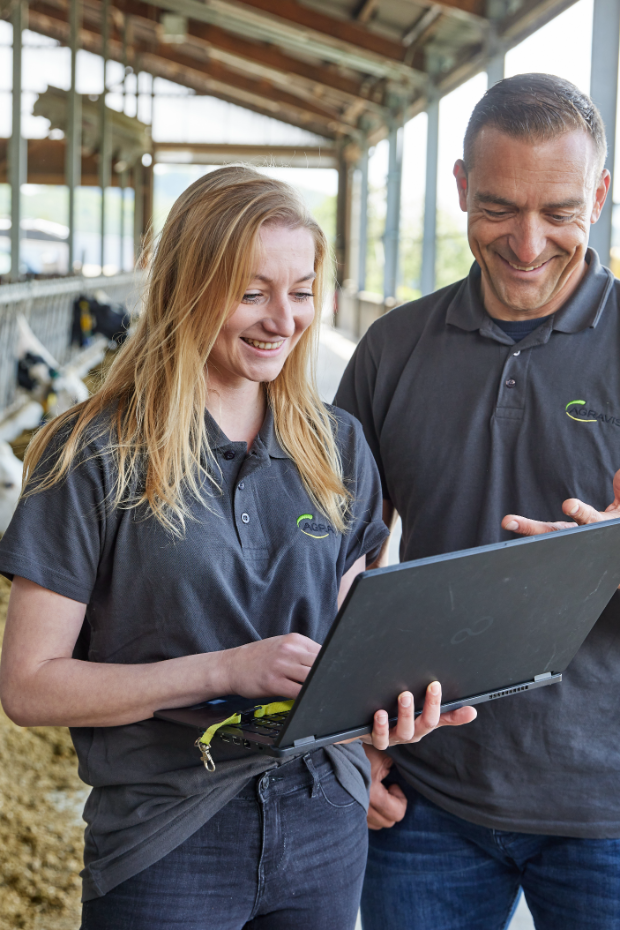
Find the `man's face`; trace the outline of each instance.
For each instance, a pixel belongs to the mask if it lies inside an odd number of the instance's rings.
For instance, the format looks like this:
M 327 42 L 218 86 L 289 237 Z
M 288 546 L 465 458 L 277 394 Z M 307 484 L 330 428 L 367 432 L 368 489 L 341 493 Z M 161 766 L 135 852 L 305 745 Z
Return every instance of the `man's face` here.
M 609 184 L 609 171 L 599 176 L 595 146 L 589 136 L 579 129 L 543 142 L 516 139 L 492 127 L 484 127 L 475 141 L 472 165 L 467 173 L 462 160 L 456 163 L 454 173 L 457 180 L 461 208 L 468 213 L 468 236 L 470 247 L 482 270 L 485 305 L 490 314 L 506 319 L 535 318 L 555 312 L 575 289 L 586 267 L 584 263 L 590 224 L 598 219 Z

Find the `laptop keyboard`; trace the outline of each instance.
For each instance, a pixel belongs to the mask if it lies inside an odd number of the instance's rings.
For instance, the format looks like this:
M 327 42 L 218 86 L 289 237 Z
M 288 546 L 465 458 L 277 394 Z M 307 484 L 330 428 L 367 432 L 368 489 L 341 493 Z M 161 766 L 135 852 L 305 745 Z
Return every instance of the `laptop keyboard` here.
M 253 745 L 259 749 L 263 747 L 259 744 L 253 744 L 236 734 L 241 730 L 243 734 L 267 736 L 275 740 L 280 734 L 288 716 L 288 711 L 256 718 L 252 716 L 253 710 L 241 715 L 241 722 L 222 728 L 217 735 L 225 742 L 244 746 L 249 749 Z
M 276 714 L 263 716 L 259 718 L 249 717 L 246 719 L 243 715 L 241 721 L 237 726 L 243 731 L 247 733 L 254 733 L 275 738 L 280 735 L 288 716 L 288 711 Z

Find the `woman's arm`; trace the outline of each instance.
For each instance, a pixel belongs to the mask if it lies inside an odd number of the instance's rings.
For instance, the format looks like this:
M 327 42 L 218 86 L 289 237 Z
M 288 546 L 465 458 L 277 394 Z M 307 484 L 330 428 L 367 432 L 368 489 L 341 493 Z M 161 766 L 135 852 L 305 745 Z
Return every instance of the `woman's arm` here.
M 157 709 L 185 706 L 225 694 L 238 694 L 251 697 L 280 695 L 287 698 L 296 697 L 321 646 L 306 637 L 293 633 L 219 652 L 194 655 L 141 665 L 84 662 L 71 658 L 84 618 L 86 606 L 50 591 L 24 578 L 15 577 L 12 587 L 0 669 L 0 697 L 7 715 L 18 725 L 111 726 L 127 724 L 150 718 Z
M 341 607 L 352 585 L 355 578 L 366 569 L 366 556 L 360 557 L 342 577 L 337 600 L 338 610 Z

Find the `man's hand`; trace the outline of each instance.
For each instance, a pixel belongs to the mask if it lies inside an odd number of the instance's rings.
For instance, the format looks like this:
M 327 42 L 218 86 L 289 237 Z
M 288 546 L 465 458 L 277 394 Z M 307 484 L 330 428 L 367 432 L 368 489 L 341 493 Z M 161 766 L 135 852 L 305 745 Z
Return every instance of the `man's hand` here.
M 458 726 L 469 723 L 476 718 L 477 712 L 472 706 L 465 706 L 441 715 L 441 685 L 436 681 L 430 683 L 427 688 L 422 713 L 415 719 L 413 694 L 407 691 L 401 693 L 398 697 L 398 716 L 396 725 L 390 729 L 388 713 L 384 710 L 379 710 L 374 713 L 372 733 L 360 738 L 362 742 L 372 745 L 377 749 L 382 750 L 394 745 L 418 742 L 438 727 L 445 726 Z
M 368 828 L 375 830 L 392 827 L 397 822 L 403 819 L 407 805 L 407 800 L 400 786 L 393 784 L 386 788 L 382 782 L 387 776 L 394 761 L 384 752 L 380 751 L 369 745 L 365 745 L 364 750 L 371 764 L 371 777 L 370 802 L 368 814 Z
M 620 517 L 620 470 L 615 473 L 613 483 L 614 499 L 604 512 L 597 511 L 591 506 L 577 499 L 567 499 L 562 506 L 563 513 L 572 518 L 574 522 L 546 522 L 529 519 L 518 515 L 507 515 L 502 521 L 502 528 L 522 535 L 529 536 L 552 532 L 573 527 L 577 525 L 586 525 Z

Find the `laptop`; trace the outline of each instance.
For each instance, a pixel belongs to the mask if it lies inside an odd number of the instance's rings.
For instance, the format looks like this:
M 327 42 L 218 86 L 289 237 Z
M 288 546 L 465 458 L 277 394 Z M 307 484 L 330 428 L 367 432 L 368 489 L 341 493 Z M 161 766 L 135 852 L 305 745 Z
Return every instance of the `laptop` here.
M 154 716 L 204 732 L 211 727 L 210 743 L 215 758 L 233 758 L 251 751 L 284 758 L 371 732 L 374 711 L 385 708 L 393 722 L 396 718 L 398 693 L 410 689 L 420 714 L 427 685 L 435 679 L 442 683 L 442 712 L 512 696 L 557 683 L 620 584 L 620 518 L 593 525 L 464 550 L 364 572 L 356 578 L 296 700 L 226 696 L 187 708 L 157 711 Z

